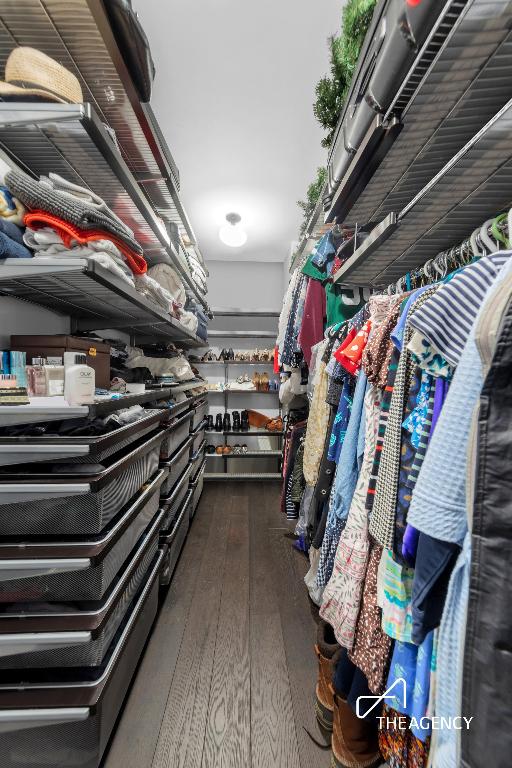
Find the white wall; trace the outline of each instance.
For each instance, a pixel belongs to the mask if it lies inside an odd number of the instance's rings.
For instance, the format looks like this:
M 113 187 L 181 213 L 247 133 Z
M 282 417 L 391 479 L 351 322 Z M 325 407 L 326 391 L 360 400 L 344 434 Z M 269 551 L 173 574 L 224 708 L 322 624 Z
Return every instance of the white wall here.
M 211 308 L 231 308 L 280 310 L 282 302 L 284 288 L 283 283 L 283 266 L 281 262 L 208 261 L 207 264 L 210 274 L 208 281 L 208 298 Z
M 6 297 L 0 297 L 0 349 L 10 348 L 10 335 L 15 334 L 58 334 L 69 333 L 70 327 L 70 321 L 68 317 L 56 314 L 44 308 L 22 301 Z

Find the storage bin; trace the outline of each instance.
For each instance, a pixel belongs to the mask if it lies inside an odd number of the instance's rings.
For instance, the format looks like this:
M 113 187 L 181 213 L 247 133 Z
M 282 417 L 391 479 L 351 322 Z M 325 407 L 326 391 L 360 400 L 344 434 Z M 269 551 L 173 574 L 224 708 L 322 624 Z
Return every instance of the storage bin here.
M 177 482 L 180 480 L 189 462 L 190 456 L 190 448 L 193 439 L 190 435 L 188 439 L 169 460 L 165 462 L 161 462 L 160 466 L 168 470 L 168 475 L 161 489 L 161 495 L 165 497 L 169 496 Z
M 157 552 L 160 528 L 164 514 L 161 510 L 148 529 L 142 536 L 130 556 L 128 566 L 120 573 L 102 602 L 65 605 L 49 609 L 32 607 L 25 611 L 22 605 L 8 606 L 7 612 L 0 612 L 0 669 L 54 668 L 69 667 L 92 667 L 101 665 L 112 641 L 144 579 Z
M 198 473 L 195 479 L 191 485 L 191 488 L 193 492 L 192 500 L 190 506 L 190 519 L 192 520 L 195 514 L 203 490 L 204 482 L 204 476 L 206 465 L 206 460 L 204 460 Z
M 188 411 L 183 415 L 178 418 L 171 423 L 168 428 L 168 432 L 165 439 L 162 443 L 160 457 L 162 461 L 168 461 L 184 443 L 184 441 L 188 439 L 190 431 L 190 425 L 192 418 L 192 412 Z
M 165 411 L 160 409 L 147 410 L 145 417 L 136 422 L 122 427 L 104 435 L 90 437 L 82 436 L 34 436 L 6 437 L 0 436 L 0 466 L 34 462 L 66 461 L 66 463 L 98 463 L 125 449 L 136 441 L 153 432 L 158 428 L 165 417 Z
M 195 480 L 203 461 L 205 453 L 205 449 L 206 441 L 203 441 L 199 448 L 196 452 L 192 454 L 190 461 L 191 466 L 192 470 L 191 475 L 191 483 Z
M 30 673 L 30 682 L 19 683 L 17 672 L 3 672 L 0 688 L 0 765 L 4 768 L 19 768 L 24 765 L 34 768 L 98 768 L 157 613 L 159 575 L 163 557 L 160 551 L 156 556 L 146 579 L 115 639 L 104 663 L 95 674 L 74 681 L 68 670 L 34 671 Z
M 168 549 L 167 561 L 165 571 L 165 579 L 162 580 L 162 584 L 166 586 L 170 582 L 189 529 L 190 513 L 190 508 L 194 491 L 189 490 L 183 503 L 181 509 L 172 529 L 169 534 L 161 534 L 160 539 L 160 545 L 163 550 Z
M 192 432 L 196 431 L 200 424 L 204 421 L 206 416 L 208 412 L 208 401 L 206 398 L 197 401 L 194 405 L 193 410 L 193 414 L 191 430 Z
M 127 454 L 120 458 L 115 456 L 104 470 L 93 475 L 81 473 L 48 473 L 38 465 L 36 469 L 20 474 L 0 473 L 0 536 L 28 537 L 41 535 L 48 536 L 97 535 L 109 524 L 149 478 L 153 476 L 158 469 L 160 446 L 166 434 L 164 429 L 137 445 Z
M 169 533 L 176 517 L 186 496 L 189 489 L 189 482 L 192 477 L 192 473 L 193 469 L 190 463 L 186 468 L 181 478 L 175 486 L 169 496 L 160 499 L 160 507 L 166 511 L 162 525 L 162 531 Z
M 82 541 L 78 540 L 53 542 L 38 541 L 21 543 L 0 543 L 0 603 L 35 602 L 97 601 L 102 599 L 142 534 L 151 524 L 158 513 L 160 488 L 166 476 L 166 470 L 160 470 L 148 485 L 140 491 L 117 521 L 110 526 L 101 537 Z

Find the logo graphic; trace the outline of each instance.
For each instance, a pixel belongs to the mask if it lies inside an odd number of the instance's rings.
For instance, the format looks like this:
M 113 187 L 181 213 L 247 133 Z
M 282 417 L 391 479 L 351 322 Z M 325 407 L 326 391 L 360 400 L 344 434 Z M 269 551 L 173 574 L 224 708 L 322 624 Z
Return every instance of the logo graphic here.
M 366 695 L 368 696 L 359 696 L 356 701 L 356 714 L 358 718 L 364 718 L 374 710 L 379 705 L 381 701 L 393 700 L 400 697 L 401 703 L 405 709 L 407 706 L 406 681 L 402 678 L 397 678 L 393 683 L 382 695 L 378 696 Z M 399 690 L 392 695 L 389 694 L 396 689 Z

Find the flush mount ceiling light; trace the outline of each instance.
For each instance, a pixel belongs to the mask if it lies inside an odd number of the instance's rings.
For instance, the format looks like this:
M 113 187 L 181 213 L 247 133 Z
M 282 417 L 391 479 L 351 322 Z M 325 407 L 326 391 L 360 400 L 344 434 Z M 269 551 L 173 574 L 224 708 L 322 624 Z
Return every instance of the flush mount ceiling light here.
M 240 226 L 241 217 L 238 213 L 232 212 L 226 215 L 227 224 L 222 226 L 219 231 L 219 239 L 226 245 L 234 248 L 243 246 L 247 240 L 247 234 L 244 229 Z

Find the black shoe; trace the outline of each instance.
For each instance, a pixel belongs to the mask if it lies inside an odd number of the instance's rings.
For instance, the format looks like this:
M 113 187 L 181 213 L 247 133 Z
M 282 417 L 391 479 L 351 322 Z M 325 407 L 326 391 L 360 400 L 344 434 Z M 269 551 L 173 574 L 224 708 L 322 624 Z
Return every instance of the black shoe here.
M 228 359 L 230 360 L 234 360 L 234 352 L 233 348 L 230 348 L 228 351 Z
M 214 422 L 213 415 L 208 415 L 207 418 L 206 430 L 209 431 L 213 431 L 214 429 Z
M 231 418 L 229 413 L 225 413 L 223 419 L 223 428 L 225 432 L 227 431 L 231 431 Z
M 205 452 L 210 455 L 215 453 L 215 446 L 210 444 L 206 446 Z
M 241 414 L 241 431 L 249 431 L 249 419 L 247 410 L 243 410 Z
M 227 358 L 228 352 L 226 349 L 222 349 L 218 358 L 219 361 L 225 361 Z
M 232 412 L 233 426 L 233 431 L 240 431 L 241 427 L 241 423 L 240 414 L 237 410 Z
M 215 426 L 215 431 L 220 432 L 224 431 L 223 430 L 223 419 L 222 414 L 218 413 L 216 417 Z

